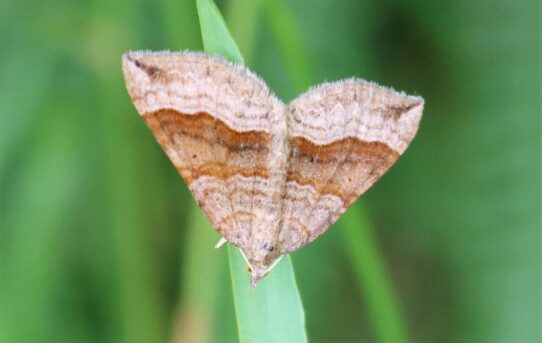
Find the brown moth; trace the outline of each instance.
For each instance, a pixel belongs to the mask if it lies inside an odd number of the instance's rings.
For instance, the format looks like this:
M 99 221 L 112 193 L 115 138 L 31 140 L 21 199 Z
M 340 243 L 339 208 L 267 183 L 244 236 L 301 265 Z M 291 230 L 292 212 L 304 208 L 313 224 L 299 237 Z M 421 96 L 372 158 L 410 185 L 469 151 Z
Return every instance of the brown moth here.
M 221 58 L 193 52 L 128 52 L 122 58 L 124 76 L 128 92 L 137 110 L 188 185 L 196 200 L 213 225 L 224 236 L 217 246 L 226 241 L 240 248 L 248 263 L 253 286 L 268 273 L 283 255 L 297 250 L 311 242 L 325 232 L 353 202 L 381 177 L 405 150 L 415 135 L 421 118 L 424 101 L 421 97 L 411 96 L 359 79 L 350 79 L 324 84 L 311 89 L 288 104 L 281 102 L 258 76 L 242 66 L 233 64 Z

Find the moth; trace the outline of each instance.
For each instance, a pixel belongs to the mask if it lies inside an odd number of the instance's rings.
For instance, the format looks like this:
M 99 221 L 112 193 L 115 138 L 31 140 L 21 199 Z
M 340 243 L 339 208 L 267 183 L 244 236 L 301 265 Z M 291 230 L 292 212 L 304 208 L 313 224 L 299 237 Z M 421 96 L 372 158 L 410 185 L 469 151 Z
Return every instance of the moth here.
M 272 269 L 283 255 L 293 252 L 308 244 L 324 233 L 358 197 L 383 175 L 405 150 L 417 132 L 424 104 L 422 97 L 408 95 L 356 78 L 322 84 L 309 90 L 288 104 L 281 102 L 260 78 L 241 65 L 232 64 L 220 57 L 197 52 L 127 52 L 121 59 L 127 90 L 137 110 L 188 186 L 197 202 L 212 224 L 223 237 L 221 242 L 228 242 L 238 247 L 248 263 L 251 282 L 253 286 Z

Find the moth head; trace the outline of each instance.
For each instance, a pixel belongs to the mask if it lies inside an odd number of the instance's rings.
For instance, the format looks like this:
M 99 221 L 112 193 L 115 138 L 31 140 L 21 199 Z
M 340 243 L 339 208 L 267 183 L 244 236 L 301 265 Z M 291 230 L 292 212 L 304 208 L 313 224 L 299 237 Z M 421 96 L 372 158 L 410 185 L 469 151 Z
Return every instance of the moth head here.
M 256 287 L 257 283 L 271 271 L 279 262 L 283 255 L 273 256 L 272 259 L 266 259 L 262 262 L 250 263 L 249 261 L 248 270 L 250 277 L 250 282 L 252 287 Z

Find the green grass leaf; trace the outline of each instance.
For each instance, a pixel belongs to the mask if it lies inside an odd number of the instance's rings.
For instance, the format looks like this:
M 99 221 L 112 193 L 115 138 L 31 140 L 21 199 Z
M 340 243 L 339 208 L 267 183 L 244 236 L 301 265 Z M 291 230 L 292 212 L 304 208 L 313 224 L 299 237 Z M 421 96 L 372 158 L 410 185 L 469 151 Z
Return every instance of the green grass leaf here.
M 235 304 L 240 342 L 306 342 L 305 324 L 304 313 L 290 258 L 286 256 L 268 276 L 261 281 L 255 289 L 250 286 L 245 262 L 237 248 L 228 245 L 228 250 L 233 290 L 233 296 Z M 230 34 L 220 12 L 211 0 L 198 0 L 197 5 L 205 51 L 210 54 L 219 54 L 235 63 L 243 63 L 243 59 L 236 44 Z
M 236 63 L 243 64 L 244 62 L 243 58 L 226 25 L 224 20 L 220 12 L 212 0 L 197 0 L 197 7 L 201 30 L 204 49 L 207 53 L 220 55 L 229 60 Z
M 246 264 L 238 249 L 232 246 L 228 246 L 228 252 L 230 264 L 230 268 L 239 333 L 241 342 L 306 342 L 305 323 L 303 308 L 295 280 L 294 273 L 290 257 L 286 255 L 273 270 L 265 278 L 261 280 L 255 289 L 250 286 L 248 274 L 246 270 Z
M 358 281 L 363 292 L 375 331 L 381 342 L 388 343 L 408 342 L 408 336 L 404 322 L 396 302 L 392 284 L 388 278 L 387 272 L 372 228 L 367 217 L 367 213 L 358 202 L 350 209 L 351 213 L 344 216 L 339 222 L 344 233 L 346 247 L 350 255 Z
M 286 71 L 295 91 L 298 92 L 304 92 L 312 84 L 314 79 L 313 74 L 306 50 L 295 17 L 283 0 L 264 0 L 263 5 L 270 28 L 276 44 L 283 59 Z

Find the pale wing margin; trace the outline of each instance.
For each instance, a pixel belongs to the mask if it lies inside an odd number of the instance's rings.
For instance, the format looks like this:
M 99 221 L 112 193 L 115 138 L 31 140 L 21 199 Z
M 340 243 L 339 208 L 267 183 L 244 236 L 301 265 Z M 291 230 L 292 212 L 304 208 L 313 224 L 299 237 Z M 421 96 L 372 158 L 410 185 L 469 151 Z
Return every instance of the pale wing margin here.
M 204 111 L 215 115 L 233 129 L 240 131 L 261 130 L 263 122 L 281 119 L 277 111 L 270 111 L 270 106 L 276 106 L 280 108 L 282 104 L 271 92 L 264 82 L 257 76 L 241 65 L 233 64 L 218 56 L 211 56 L 196 52 L 173 52 L 165 51 L 159 52 L 137 51 L 123 54 L 123 69 L 128 91 L 138 111 L 142 115 L 166 108 L 173 109 L 186 114 L 192 114 Z

